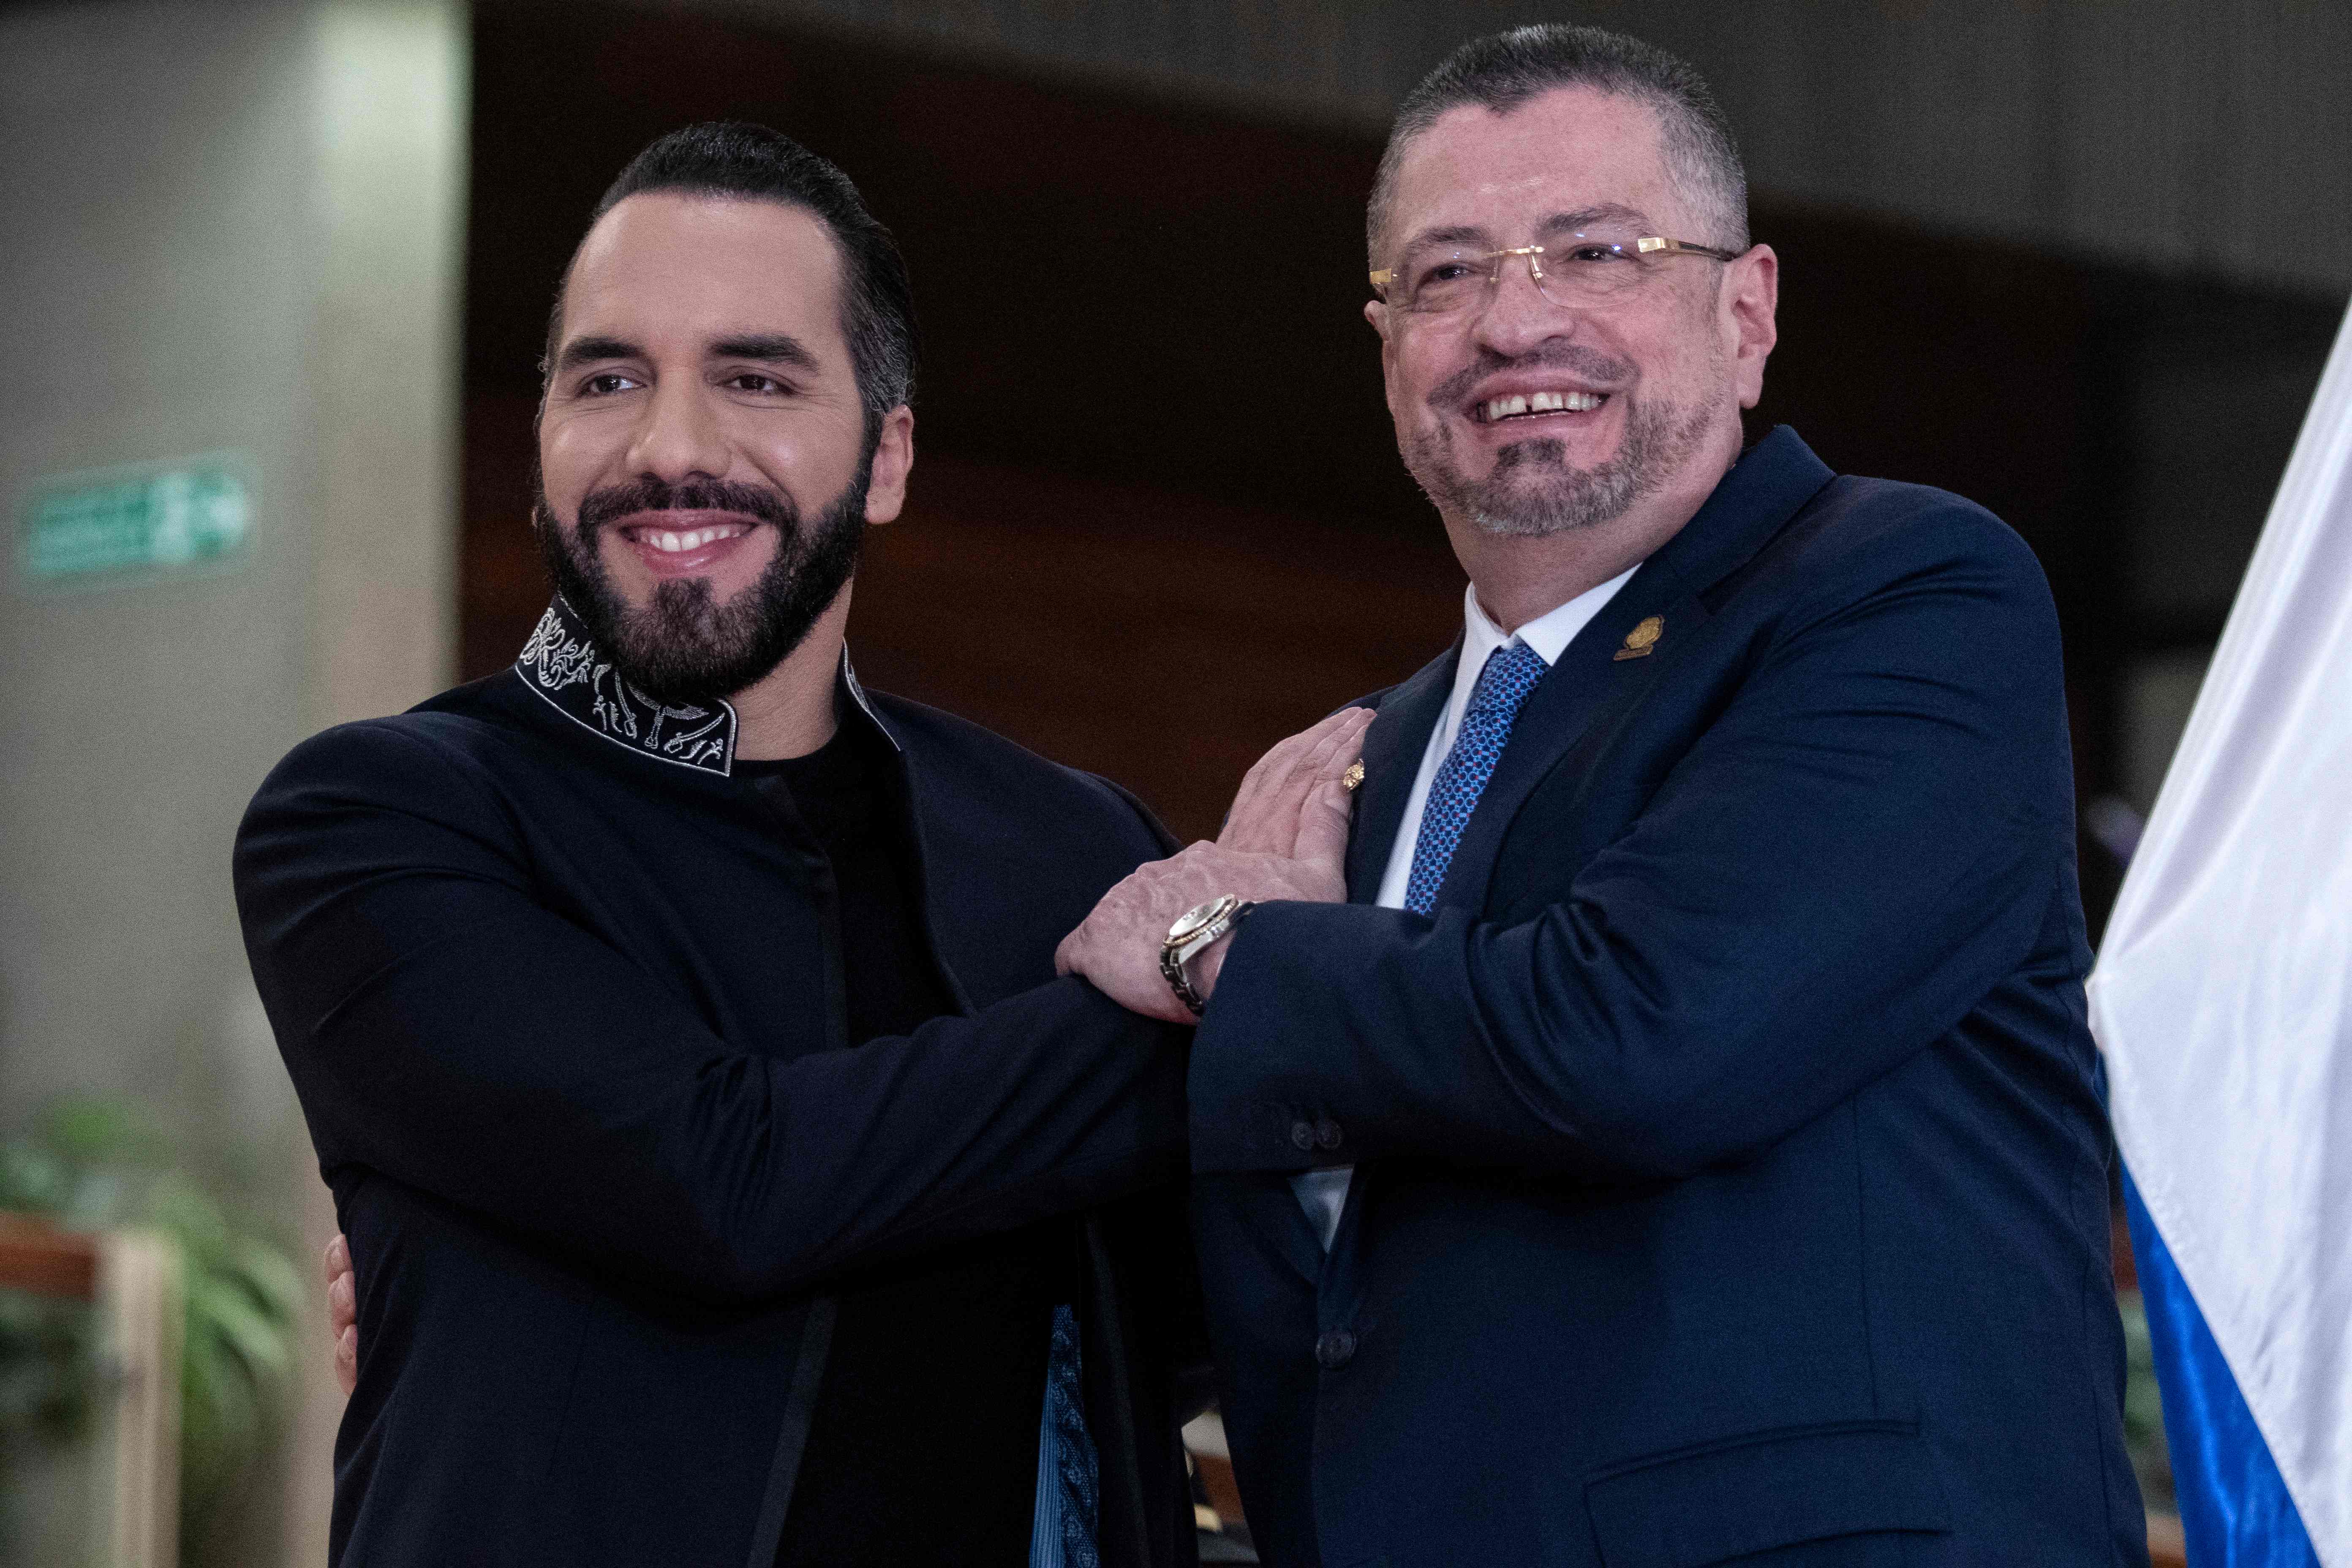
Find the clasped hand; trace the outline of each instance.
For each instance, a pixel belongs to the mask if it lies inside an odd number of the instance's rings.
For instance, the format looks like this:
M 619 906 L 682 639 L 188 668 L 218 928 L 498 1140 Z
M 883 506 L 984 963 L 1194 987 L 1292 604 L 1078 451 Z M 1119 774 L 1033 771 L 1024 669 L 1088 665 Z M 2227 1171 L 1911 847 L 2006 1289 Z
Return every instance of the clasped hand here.
M 1160 966 L 1160 945 L 1179 916 L 1197 905 L 1229 893 L 1247 901 L 1339 901 L 1345 898 L 1344 862 L 1350 818 L 1346 771 L 1359 759 L 1372 710 L 1350 707 L 1276 744 L 1246 774 L 1218 839 L 1194 843 L 1171 858 L 1141 866 L 1107 893 L 1083 923 L 1061 942 L 1055 956 L 1059 973 L 1080 974 L 1132 1012 L 1176 1023 L 1192 1023 L 1192 1016 L 1171 990 Z M 1213 993 L 1230 938 L 1221 940 L 1193 960 L 1188 972 L 1195 990 L 1204 998 Z
M 1247 900 L 1339 901 L 1345 897 L 1344 859 L 1349 820 L 1349 794 L 1341 777 L 1359 756 L 1371 710 L 1349 708 L 1276 745 L 1249 771 L 1217 841 L 1195 843 L 1170 858 L 1143 866 L 1108 892 L 1084 923 L 1061 942 L 1055 957 L 1059 972 L 1082 975 L 1136 1013 L 1181 1024 L 1193 1020 L 1168 986 L 1159 966 L 1160 947 L 1174 920 L 1193 906 L 1229 892 Z M 347 1395 L 355 1386 L 358 1342 L 354 1275 L 347 1243 L 338 1235 L 323 1258 L 338 1382 Z M 1222 941 L 1194 960 L 1189 970 L 1196 989 L 1205 996 L 1213 990 L 1226 942 Z

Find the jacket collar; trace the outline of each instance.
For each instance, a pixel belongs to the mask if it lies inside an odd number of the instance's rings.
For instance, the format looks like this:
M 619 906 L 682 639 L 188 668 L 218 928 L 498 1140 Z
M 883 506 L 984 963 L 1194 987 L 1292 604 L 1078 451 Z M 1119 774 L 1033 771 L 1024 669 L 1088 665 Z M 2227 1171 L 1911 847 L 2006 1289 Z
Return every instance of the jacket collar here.
M 659 762 L 719 776 L 731 776 L 738 723 L 734 709 L 723 700 L 675 704 L 658 701 L 627 682 L 592 640 L 572 607 L 558 595 L 541 619 L 516 661 L 515 671 L 530 689 L 573 721 L 618 746 Z
M 1351 902 L 1370 903 L 1377 898 L 1395 837 L 1432 733 L 1444 708 L 1464 640 L 1458 636 L 1454 646 L 1412 678 L 1378 698 L 1375 718 L 1365 734 L 1361 758 L 1365 777 L 1357 793 L 1345 876 Z
M 1791 428 L 1780 426 L 1741 456 L 1685 528 L 1660 548 L 1568 647 L 1530 697 L 1456 851 L 1439 902 L 1479 907 L 1504 830 L 1532 787 L 1582 735 L 1602 702 L 1629 686 L 1645 689 L 1709 614 L 1698 595 L 1748 560 L 1834 477 Z M 1365 781 L 1359 792 L 1347 868 L 1351 900 L 1367 903 L 1376 897 L 1431 732 L 1444 710 L 1462 642 L 1382 698 L 1364 745 Z M 1654 656 L 1622 663 L 1613 657 L 1629 631 L 1654 614 L 1671 630 Z
M 625 681 L 589 637 L 575 611 L 558 594 L 539 622 L 513 668 L 524 685 L 563 715 L 614 745 L 663 763 L 723 777 L 731 777 L 740 721 L 731 705 L 720 698 L 688 704 L 664 704 Z M 905 750 L 895 733 L 879 716 L 856 676 L 845 645 L 837 681 L 845 715 L 852 704 L 898 752 Z
M 855 674 L 845 641 L 837 682 L 839 694 L 869 721 L 894 751 L 904 757 L 905 748 L 888 723 L 881 718 Z
M 1607 606 L 1577 636 L 1530 695 L 1460 841 L 1437 901 L 1482 909 L 1497 855 L 1513 818 L 1534 787 L 1583 740 L 1602 711 L 1636 702 L 1689 647 L 1712 614 L 1705 592 L 1754 556 L 1835 478 L 1789 426 L 1779 426 L 1741 457 L 1685 527 L 1651 556 Z M 1665 635 L 1652 641 L 1649 653 L 1628 661 L 1616 658 L 1629 633 L 1654 616 Z
M 1662 578 L 1671 578 L 1685 592 L 1701 593 L 1749 560 L 1836 477 L 1790 426 L 1779 426 L 1742 454 L 1685 527 L 1650 557 L 1627 588 L 1641 584 L 1654 594 Z

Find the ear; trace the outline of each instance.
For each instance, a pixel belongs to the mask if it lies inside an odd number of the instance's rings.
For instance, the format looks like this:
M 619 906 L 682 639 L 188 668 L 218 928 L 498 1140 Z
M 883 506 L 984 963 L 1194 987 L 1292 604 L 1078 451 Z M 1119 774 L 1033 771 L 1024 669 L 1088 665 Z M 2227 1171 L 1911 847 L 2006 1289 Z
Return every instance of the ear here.
M 1722 295 L 1722 324 L 1734 367 L 1734 378 L 1741 407 L 1752 408 L 1760 401 L 1766 363 L 1777 342 L 1778 258 L 1769 246 L 1757 245 L 1727 266 Z
M 866 521 L 871 524 L 886 524 L 895 520 L 901 511 L 914 457 L 913 431 L 914 416 L 910 407 L 902 404 L 887 414 L 873 458 L 865 511 Z

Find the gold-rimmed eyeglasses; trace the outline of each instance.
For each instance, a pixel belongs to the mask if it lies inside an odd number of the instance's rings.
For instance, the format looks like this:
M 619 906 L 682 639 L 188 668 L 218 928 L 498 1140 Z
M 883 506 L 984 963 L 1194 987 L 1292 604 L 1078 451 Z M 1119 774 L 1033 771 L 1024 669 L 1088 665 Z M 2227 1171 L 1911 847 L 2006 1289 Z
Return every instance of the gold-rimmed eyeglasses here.
M 1496 289 L 1506 258 L 1526 257 L 1532 280 L 1544 298 L 1558 305 L 1589 305 L 1636 292 L 1654 279 L 1671 257 L 1690 255 L 1722 262 L 1737 259 L 1737 252 L 1661 237 L 1582 232 L 1562 236 L 1549 243 L 1487 251 L 1437 247 L 1409 254 L 1397 267 L 1370 272 L 1370 280 L 1388 308 L 1423 315 L 1447 315 L 1482 305 Z

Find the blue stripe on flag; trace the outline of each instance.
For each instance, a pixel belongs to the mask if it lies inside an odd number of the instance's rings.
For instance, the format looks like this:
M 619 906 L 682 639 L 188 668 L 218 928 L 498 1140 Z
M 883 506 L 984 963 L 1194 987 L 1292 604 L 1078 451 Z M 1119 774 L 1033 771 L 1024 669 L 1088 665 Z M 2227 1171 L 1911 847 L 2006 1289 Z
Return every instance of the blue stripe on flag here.
M 2123 1193 L 2139 1284 L 2147 1312 L 2189 1563 L 2195 1568 L 2320 1568 L 2293 1499 L 2196 1302 L 2126 1172 Z

